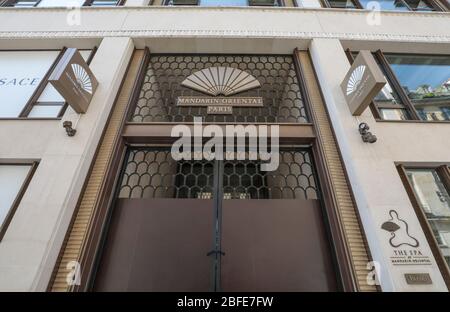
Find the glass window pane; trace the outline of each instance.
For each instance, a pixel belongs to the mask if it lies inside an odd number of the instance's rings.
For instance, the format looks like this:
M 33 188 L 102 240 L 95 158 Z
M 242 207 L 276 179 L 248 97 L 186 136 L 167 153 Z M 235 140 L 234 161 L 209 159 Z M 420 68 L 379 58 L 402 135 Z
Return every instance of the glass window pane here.
M 0 225 L 4 222 L 7 215 L 11 208 L 13 203 L 26 179 L 26 178 L 31 167 L 30 165 L 0 165 Z
M 373 101 L 376 105 L 380 107 L 380 111 L 382 119 L 391 120 L 406 120 L 411 119 L 403 104 L 397 92 L 393 88 L 391 83 L 384 72 L 384 70 L 379 61 L 377 57 L 374 57 L 382 72 L 387 83 L 385 85 L 379 93 L 375 97 Z M 383 105 L 398 105 L 398 108 L 383 108 Z M 358 53 L 354 52 L 353 51 L 352 55 L 354 59 L 356 58 Z
M 65 101 L 64 99 L 54 87 L 49 82 L 46 87 L 43 91 L 38 100 L 38 102 L 60 102 L 64 103 Z
M 246 6 L 248 5 L 248 1 L 246 0 L 200 0 L 200 5 L 203 6 Z
M 387 120 L 407 120 L 409 119 L 407 114 L 405 110 L 403 109 L 380 109 L 380 111 L 382 119 Z
M 435 9 L 425 1 L 421 0 L 405 0 L 405 1 L 410 8 L 415 11 L 432 11 Z
M 92 6 L 116 6 L 118 1 L 116 0 L 94 0 L 91 5 Z
M 37 102 L 37 103 L 41 103 L 45 102 L 50 103 L 61 103 L 61 104 L 65 103 L 65 100 L 53 86 L 49 82 L 41 94 Z M 93 50 L 81 50 L 79 51 L 84 60 L 87 61 L 92 51 Z
M 61 111 L 62 105 L 34 105 L 32 109 L 28 115 L 29 118 L 53 118 L 58 117 L 59 112 Z
M 360 0 L 360 2 L 363 7 L 363 8 L 370 9 L 374 9 L 374 2 L 377 2 L 381 10 L 392 10 L 403 11 L 407 11 L 409 10 L 405 3 L 403 1 L 389 0 L 375 0 L 377 1 L 371 0 Z
M 450 197 L 448 191 L 440 179 L 438 173 L 433 169 L 407 169 L 407 176 L 413 186 L 415 194 L 419 201 L 419 205 L 423 210 L 446 261 L 450 266 Z
M 20 113 L 32 95 L 58 55 L 59 51 L 2 51 L 0 54 L 0 66 L 2 74 L 0 78 L 0 99 L 2 99 L 0 106 L 0 117 L 18 117 Z
M 332 8 L 351 8 L 356 9 L 356 7 L 354 3 L 352 1 L 348 0 L 328 0 L 329 3 Z
M 36 5 L 37 1 L 38 0 L 20 0 L 22 1 L 18 1 L 12 6 L 17 7 L 34 7 Z
M 82 6 L 86 0 L 43 0 L 39 2 L 38 7 L 75 7 Z
M 402 87 L 419 113 L 423 120 L 448 120 L 448 114 L 450 107 L 450 56 L 410 55 L 388 55 L 386 57 Z

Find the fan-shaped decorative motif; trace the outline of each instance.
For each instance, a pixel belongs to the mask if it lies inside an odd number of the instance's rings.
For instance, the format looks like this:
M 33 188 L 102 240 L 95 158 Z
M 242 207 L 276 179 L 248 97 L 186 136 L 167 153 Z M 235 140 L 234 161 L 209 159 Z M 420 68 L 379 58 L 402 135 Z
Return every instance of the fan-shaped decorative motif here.
M 196 72 L 185 79 L 182 83 L 182 85 L 198 91 L 206 93 L 214 96 L 221 95 L 221 94 L 227 96 L 231 95 L 261 86 L 258 80 L 253 76 L 241 70 L 230 67 L 211 67 Z
M 91 94 L 92 94 L 92 83 L 88 73 L 85 70 L 81 65 L 77 64 L 72 64 L 72 69 L 73 71 L 77 82 L 82 89 Z
M 361 65 L 357 67 L 356 67 L 352 73 L 348 81 L 347 86 L 347 95 L 351 94 L 352 93 L 356 90 L 360 83 L 363 77 L 366 67 L 367 66 Z

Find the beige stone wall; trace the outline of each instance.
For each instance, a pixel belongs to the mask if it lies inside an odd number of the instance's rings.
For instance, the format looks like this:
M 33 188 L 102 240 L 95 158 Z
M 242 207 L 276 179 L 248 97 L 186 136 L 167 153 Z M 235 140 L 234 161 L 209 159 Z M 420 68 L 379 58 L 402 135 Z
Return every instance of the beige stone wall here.
M 132 51 L 132 44 L 130 38 L 107 38 L 102 41 L 90 66 L 99 82 L 99 86 L 86 114 L 82 115 L 77 124 L 77 134 L 73 137 L 67 137 L 61 121 L 72 120 L 75 125 L 79 117 L 69 108 L 61 120 L 0 120 L 0 127 L 0 159 L 39 159 L 40 163 L 0 244 L 0 291 L 26 291 L 45 290 L 48 283 L 66 231 L 75 208 L 107 119 Z

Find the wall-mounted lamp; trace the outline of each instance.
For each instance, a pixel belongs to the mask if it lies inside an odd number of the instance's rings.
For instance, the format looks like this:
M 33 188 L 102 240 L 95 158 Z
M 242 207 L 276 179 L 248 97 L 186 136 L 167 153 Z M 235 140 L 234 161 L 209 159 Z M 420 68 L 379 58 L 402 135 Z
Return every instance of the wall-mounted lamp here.
M 377 141 L 377 137 L 374 135 L 369 131 L 370 127 L 369 128 L 368 124 L 364 122 L 359 124 L 359 132 L 361 135 L 363 142 L 368 143 L 374 143 Z
M 65 127 L 66 132 L 69 137 L 73 137 L 76 133 L 76 128 L 75 130 L 72 126 L 72 122 L 70 121 L 64 121 L 63 124 L 64 129 Z

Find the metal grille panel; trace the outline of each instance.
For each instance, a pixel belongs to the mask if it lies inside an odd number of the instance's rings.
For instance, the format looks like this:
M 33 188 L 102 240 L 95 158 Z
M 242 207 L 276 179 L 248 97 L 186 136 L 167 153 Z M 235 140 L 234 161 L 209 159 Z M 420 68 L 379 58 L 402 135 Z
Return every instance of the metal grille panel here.
M 316 183 L 311 159 L 308 150 L 284 150 L 280 151 L 280 163 L 277 170 L 270 172 L 265 172 L 260 170 L 261 161 L 241 160 L 225 161 L 224 166 L 224 199 L 318 199 Z
M 131 122 L 192 122 L 194 116 L 202 116 L 205 122 L 250 123 L 304 123 L 308 120 L 296 73 L 294 62 L 292 56 L 278 55 L 270 56 L 252 55 L 152 55 L 150 60 L 134 113 L 131 118 Z M 240 93 L 235 96 L 252 97 L 263 97 L 264 107 L 234 107 L 232 115 L 207 115 L 207 107 L 178 107 L 176 103 L 178 96 L 204 96 L 206 95 L 181 85 L 182 80 L 197 71 L 214 66 L 220 66 L 236 68 L 244 71 L 254 76 L 261 83 L 261 88 L 250 90 Z
M 131 149 L 125 167 L 119 194 L 119 198 L 181 198 L 212 199 L 214 191 L 214 162 L 204 160 L 174 161 L 168 149 Z M 300 149 L 280 151 L 280 163 L 277 171 L 267 172 L 261 171 L 260 166 L 261 162 L 256 160 L 240 160 L 224 161 L 223 177 L 224 199 L 318 199 L 317 188 L 312 161 L 308 150 Z

